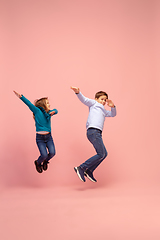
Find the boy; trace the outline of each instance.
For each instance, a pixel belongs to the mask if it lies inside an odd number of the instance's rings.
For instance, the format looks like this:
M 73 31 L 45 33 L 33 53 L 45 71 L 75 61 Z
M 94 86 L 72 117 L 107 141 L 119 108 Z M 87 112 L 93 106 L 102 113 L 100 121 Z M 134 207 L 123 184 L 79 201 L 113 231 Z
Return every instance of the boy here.
M 108 96 L 106 92 L 101 91 L 96 93 L 95 96 L 95 100 L 87 98 L 86 97 L 82 95 L 79 88 L 75 87 L 71 87 L 71 88 L 77 95 L 77 96 L 82 103 L 89 107 L 89 114 L 86 125 L 87 131 L 87 137 L 90 142 L 91 142 L 95 149 L 97 154 L 87 160 L 79 166 L 74 168 L 75 171 L 80 179 L 84 182 L 85 182 L 85 176 L 90 180 L 93 182 L 97 182 L 93 175 L 93 172 L 98 166 L 106 157 L 108 153 L 107 152 L 102 139 L 102 132 L 105 119 L 105 117 L 112 117 L 116 116 L 116 108 L 114 104 L 111 100 L 108 99 Z M 104 107 L 106 103 L 107 102 L 108 107 L 111 107 L 111 111 L 107 111 Z

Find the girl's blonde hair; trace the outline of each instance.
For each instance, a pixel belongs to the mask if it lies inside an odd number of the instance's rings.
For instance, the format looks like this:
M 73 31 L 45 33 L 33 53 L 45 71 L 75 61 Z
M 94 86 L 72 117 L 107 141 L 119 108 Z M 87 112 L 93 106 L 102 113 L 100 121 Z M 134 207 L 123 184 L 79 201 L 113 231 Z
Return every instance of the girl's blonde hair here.
M 42 98 L 35 100 L 34 104 L 36 107 L 40 107 L 44 108 L 44 109 L 47 113 L 49 111 L 46 105 L 46 100 L 49 100 L 47 99 L 49 98 L 45 97 L 43 98 Z
M 48 100 L 48 97 L 43 97 L 45 98 L 36 99 L 34 103 L 35 106 L 38 107 L 42 107 L 47 113 L 49 111 L 46 105 L 46 100 Z M 34 120 L 35 118 L 34 113 L 33 115 Z

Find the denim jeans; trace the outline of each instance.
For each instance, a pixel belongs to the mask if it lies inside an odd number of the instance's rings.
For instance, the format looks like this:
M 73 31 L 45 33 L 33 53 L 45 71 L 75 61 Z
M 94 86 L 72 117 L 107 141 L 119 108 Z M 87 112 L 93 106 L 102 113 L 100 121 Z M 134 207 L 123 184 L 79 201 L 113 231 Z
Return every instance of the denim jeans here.
M 36 134 L 36 141 L 38 148 L 40 152 L 40 155 L 38 159 L 37 160 L 37 161 L 40 165 L 44 160 L 48 162 L 49 162 L 49 161 L 55 154 L 55 148 L 52 136 L 51 137 L 51 133 L 45 135 L 41 134 Z
M 97 154 L 87 160 L 82 164 L 80 166 L 85 172 L 88 169 L 92 172 L 96 169 L 101 162 L 105 159 L 108 154 L 103 142 L 102 137 L 102 131 L 98 129 L 94 128 L 89 128 L 87 131 L 87 137 L 90 142 L 91 142 L 95 149 Z

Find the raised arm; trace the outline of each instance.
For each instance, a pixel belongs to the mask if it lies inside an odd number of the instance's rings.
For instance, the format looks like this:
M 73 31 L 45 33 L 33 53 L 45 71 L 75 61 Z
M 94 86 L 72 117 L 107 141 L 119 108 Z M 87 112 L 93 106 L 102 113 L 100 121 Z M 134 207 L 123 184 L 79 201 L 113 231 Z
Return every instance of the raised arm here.
M 114 104 L 111 100 L 107 99 L 107 104 L 110 108 L 111 106 L 111 111 L 107 111 L 106 109 L 106 117 L 115 117 L 116 115 L 116 108 Z
M 89 107 L 93 105 L 95 102 L 95 100 L 87 98 L 88 97 L 83 96 L 83 94 L 81 93 L 79 88 L 75 87 L 71 87 L 71 88 L 77 95 L 77 96 L 82 103 Z
M 38 111 L 39 111 L 39 109 L 27 99 L 21 94 L 20 94 L 15 91 L 13 91 L 17 97 L 19 97 L 29 108 L 34 114 Z
M 112 101 L 112 100 L 107 99 L 106 101 L 108 106 L 112 108 L 116 107 L 115 106 L 113 102 Z
M 71 87 L 71 88 L 77 95 L 80 91 L 80 89 L 76 87 Z
M 15 91 L 13 91 L 17 97 L 21 98 L 23 96 Z

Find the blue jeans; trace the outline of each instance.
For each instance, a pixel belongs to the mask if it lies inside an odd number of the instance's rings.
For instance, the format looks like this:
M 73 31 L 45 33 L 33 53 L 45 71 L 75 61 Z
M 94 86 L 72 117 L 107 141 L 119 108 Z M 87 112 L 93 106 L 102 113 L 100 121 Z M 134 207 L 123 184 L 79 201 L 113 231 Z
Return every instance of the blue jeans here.
M 51 137 L 51 133 L 45 135 L 41 134 L 36 134 L 36 141 L 38 148 L 40 152 L 40 155 L 38 159 L 37 160 L 37 161 L 40 165 L 44 160 L 48 162 L 49 162 L 49 161 L 55 154 L 55 148 L 52 136 Z
M 85 172 L 88 169 L 92 172 L 96 169 L 101 162 L 105 159 L 108 154 L 103 142 L 102 137 L 102 131 L 98 129 L 94 128 L 89 128 L 87 131 L 87 137 L 90 142 L 91 142 L 95 149 L 97 154 L 87 160 L 82 164 L 80 166 Z

